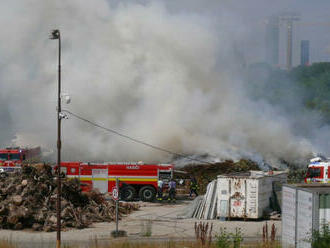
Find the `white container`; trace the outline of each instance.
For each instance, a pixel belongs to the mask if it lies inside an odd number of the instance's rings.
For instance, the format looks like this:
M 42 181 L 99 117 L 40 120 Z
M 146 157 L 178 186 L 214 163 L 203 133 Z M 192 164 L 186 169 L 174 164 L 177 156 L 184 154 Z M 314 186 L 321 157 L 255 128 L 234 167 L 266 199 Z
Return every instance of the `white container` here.
M 282 195 L 282 244 L 284 248 L 291 247 L 311 248 L 311 245 L 309 241 L 313 230 L 318 230 L 322 224 L 330 224 L 330 185 L 322 184 L 301 184 L 297 185 L 284 185 Z
M 234 218 L 257 219 L 263 216 L 265 208 L 269 207 L 270 199 L 273 195 L 273 186 L 274 182 L 287 183 L 287 172 L 273 172 L 271 173 L 259 171 L 249 171 L 249 172 L 218 176 L 217 181 L 217 192 L 218 196 L 217 211 L 217 217 L 222 219 L 225 218 Z

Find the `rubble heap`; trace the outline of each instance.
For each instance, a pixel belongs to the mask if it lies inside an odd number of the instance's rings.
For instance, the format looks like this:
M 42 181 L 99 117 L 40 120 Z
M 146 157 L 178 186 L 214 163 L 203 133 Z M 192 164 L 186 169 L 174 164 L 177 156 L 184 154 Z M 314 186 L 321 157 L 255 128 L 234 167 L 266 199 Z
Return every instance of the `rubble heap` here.
M 51 166 L 40 164 L 34 166 L 28 165 L 23 166 L 21 171 L 16 172 L 6 175 L 0 182 L 0 228 L 17 230 L 25 228 L 31 228 L 36 231 L 55 231 L 57 220 L 56 215 L 57 181 L 53 176 Z M 114 201 L 106 201 L 103 195 L 94 191 L 86 193 L 81 192 L 79 180 L 68 180 L 63 178 L 62 187 L 61 210 L 62 228 L 84 228 L 95 222 L 115 221 L 115 205 Z M 119 217 L 132 211 L 138 209 L 139 205 L 132 203 L 120 203 L 119 208 Z
M 259 170 L 259 167 L 257 163 L 250 160 L 242 159 L 236 162 L 228 160 L 221 162 L 206 164 L 195 164 L 197 163 L 187 165 L 182 168 L 182 170 L 187 172 L 188 175 L 194 176 L 197 180 L 200 188 L 198 192 L 206 192 L 207 185 L 219 175 L 227 174 L 237 172 L 244 172 L 252 170 Z

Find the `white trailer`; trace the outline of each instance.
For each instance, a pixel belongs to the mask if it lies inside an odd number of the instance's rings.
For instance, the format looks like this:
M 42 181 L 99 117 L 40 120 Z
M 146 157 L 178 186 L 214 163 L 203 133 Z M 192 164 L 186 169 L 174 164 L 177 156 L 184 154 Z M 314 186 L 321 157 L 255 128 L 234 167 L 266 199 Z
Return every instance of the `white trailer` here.
M 227 175 L 219 175 L 217 179 L 217 218 L 233 218 L 256 219 L 261 218 L 264 214 L 264 210 L 270 206 L 270 198 L 274 196 L 273 191 L 276 182 L 281 184 L 287 182 L 287 173 L 282 171 L 267 172 L 259 171 L 251 171 L 244 173 L 239 173 Z

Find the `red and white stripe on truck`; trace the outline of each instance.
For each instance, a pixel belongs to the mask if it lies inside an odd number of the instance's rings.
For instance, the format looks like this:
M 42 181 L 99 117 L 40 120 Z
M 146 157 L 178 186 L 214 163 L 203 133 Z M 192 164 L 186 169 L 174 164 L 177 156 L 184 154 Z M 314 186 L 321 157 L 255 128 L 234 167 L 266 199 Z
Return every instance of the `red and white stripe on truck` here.
M 307 174 L 305 178 L 305 182 L 308 183 L 312 183 L 316 182 L 321 183 L 330 183 L 330 160 L 327 158 L 320 157 L 316 157 L 316 158 L 311 159 L 310 163 L 308 166 Z
M 65 173 L 68 178 L 78 178 L 81 182 L 82 191 L 88 191 L 92 189 L 97 189 L 102 193 L 112 192 L 112 190 L 115 186 L 117 177 L 120 182 L 120 187 L 125 194 L 121 197 L 126 200 L 132 200 L 137 197 L 145 201 L 152 201 L 155 197 L 157 190 L 158 179 L 162 179 L 167 184 L 173 175 L 173 165 L 169 164 L 150 164 L 123 162 L 125 163 L 93 163 L 71 162 L 61 162 L 61 170 Z

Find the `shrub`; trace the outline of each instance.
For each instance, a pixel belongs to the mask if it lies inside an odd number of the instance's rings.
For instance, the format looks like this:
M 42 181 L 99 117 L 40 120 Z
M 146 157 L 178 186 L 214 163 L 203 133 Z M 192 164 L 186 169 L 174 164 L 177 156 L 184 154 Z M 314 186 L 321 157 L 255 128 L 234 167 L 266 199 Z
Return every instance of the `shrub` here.
M 330 229 L 328 224 L 323 224 L 325 225 L 322 225 L 321 229 L 316 231 L 313 231 L 312 236 L 311 245 L 312 243 L 312 248 L 328 248 L 330 243 Z
M 216 247 L 219 248 L 228 248 L 230 247 L 237 248 L 241 247 L 241 242 L 243 241 L 241 229 L 240 228 L 236 228 L 235 231 L 235 233 L 228 233 L 225 227 L 220 229 L 220 234 L 218 235 L 216 235 Z

